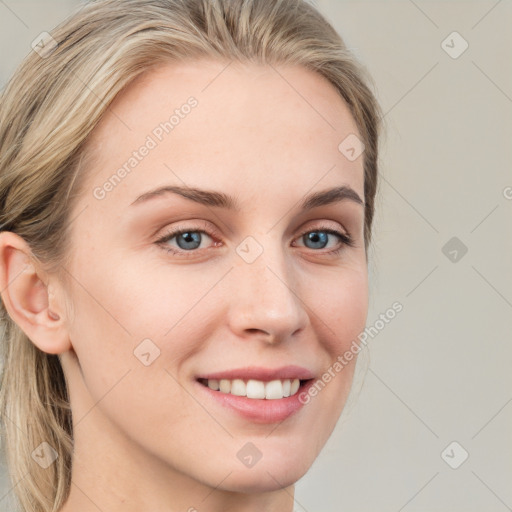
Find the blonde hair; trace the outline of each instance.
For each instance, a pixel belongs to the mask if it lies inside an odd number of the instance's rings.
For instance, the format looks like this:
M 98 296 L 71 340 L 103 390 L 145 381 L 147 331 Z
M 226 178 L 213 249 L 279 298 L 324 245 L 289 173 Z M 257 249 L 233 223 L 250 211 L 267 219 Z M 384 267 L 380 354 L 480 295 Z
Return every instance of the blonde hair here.
M 303 0 L 100 0 L 88 3 L 53 30 L 50 39 L 26 57 L 3 92 L 0 102 L 0 230 L 15 232 L 28 243 L 35 257 L 48 271 L 57 273 L 66 282 L 66 275 L 60 271 L 69 255 L 69 213 L 80 191 L 88 158 L 85 143 L 116 95 L 142 73 L 164 62 L 201 58 L 275 64 L 296 64 L 316 72 L 328 79 L 348 104 L 364 143 L 365 246 L 369 247 L 377 183 L 378 139 L 381 111 L 368 85 L 370 78 L 348 50 L 337 32 L 316 9 Z M 21 510 L 26 512 L 59 511 L 70 491 L 73 440 L 71 412 L 65 378 L 57 355 L 44 353 L 36 347 L 8 315 L 2 301 L 0 311 L 3 330 L 2 345 L 3 366 L 0 396 L 3 440 L 11 479 Z M 58 452 L 58 459 L 45 469 L 36 463 L 32 455 L 41 442 L 46 442 Z

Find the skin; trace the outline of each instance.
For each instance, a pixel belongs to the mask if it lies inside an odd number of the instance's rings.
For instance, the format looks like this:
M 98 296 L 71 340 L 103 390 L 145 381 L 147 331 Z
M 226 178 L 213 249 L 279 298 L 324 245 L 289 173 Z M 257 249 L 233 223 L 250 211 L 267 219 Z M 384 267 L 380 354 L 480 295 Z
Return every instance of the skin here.
M 95 158 L 73 212 L 71 261 L 65 268 L 70 283 L 46 273 L 31 256 L 29 246 L 16 234 L 5 232 L 0 235 L 1 293 L 10 315 L 41 350 L 60 355 L 71 397 L 75 443 L 70 496 L 62 511 L 187 511 L 212 512 L 293 511 L 294 483 L 307 472 L 332 432 L 344 406 L 352 381 L 355 359 L 332 379 L 305 407 L 279 424 L 257 424 L 197 395 L 196 375 L 251 365 L 272 368 L 294 364 L 310 369 L 319 379 L 365 327 L 368 308 L 367 264 L 363 237 L 364 206 L 347 200 L 301 212 L 297 205 L 309 193 L 343 185 L 351 186 L 364 201 L 363 158 L 349 161 L 337 148 L 346 135 L 359 132 L 348 108 L 331 84 L 315 73 L 296 66 L 271 66 L 198 61 L 163 65 L 140 77 L 118 96 L 88 142 Z M 102 201 L 92 195 L 144 142 L 149 133 L 193 95 L 199 103 Z M 161 185 L 183 185 L 225 192 L 240 201 L 240 212 L 199 204 L 173 193 L 131 207 L 137 196 Z M 172 255 L 155 241 L 177 226 L 199 231 L 200 247 Z M 328 235 L 328 244 L 312 243 L 300 235 L 326 227 L 352 235 L 354 247 L 344 246 L 336 235 Z M 133 351 L 147 337 L 160 349 L 160 356 L 145 367 Z M 250 235 L 264 250 L 250 265 L 235 250 Z M 263 454 L 252 468 L 245 467 L 235 455 L 249 441 Z M 165 242 L 179 252 L 178 239 Z M 339 255 L 327 254 L 341 246 Z

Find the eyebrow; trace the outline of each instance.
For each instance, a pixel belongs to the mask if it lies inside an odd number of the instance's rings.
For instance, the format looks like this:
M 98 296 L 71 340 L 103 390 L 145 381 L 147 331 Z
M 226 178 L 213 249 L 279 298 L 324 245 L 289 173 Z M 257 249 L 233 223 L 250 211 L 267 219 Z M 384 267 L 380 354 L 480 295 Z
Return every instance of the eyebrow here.
M 232 210 L 238 212 L 242 209 L 235 198 L 222 192 L 201 189 L 190 187 L 185 187 L 168 185 L 146 192 L 135 199 L 130 206 L 144 203 L 152 199 L 157 198 L 171 194 L 176 194 L 200 204 Z M 314 208 L 348 200 L 364 206 L 364 203 L 356 191 L 349 186 L 345 185 L 313 193 L 308 195 L 301 201 L 300 210 L 309 210 Z

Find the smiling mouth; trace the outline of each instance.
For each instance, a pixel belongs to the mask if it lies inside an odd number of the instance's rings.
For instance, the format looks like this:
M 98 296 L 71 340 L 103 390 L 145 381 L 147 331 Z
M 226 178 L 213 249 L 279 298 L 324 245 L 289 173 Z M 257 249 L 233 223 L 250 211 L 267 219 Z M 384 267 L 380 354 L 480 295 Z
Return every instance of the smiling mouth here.
M 198 378 L 198 382 L 212 390 L 220 393 L 261 400 L 273 400 L 291 397 L 297 394 L 301 388 L 314 379 L 308 379 L 304 380 L 298 379 L 277 379 L 269 381 L 264 381 L 253 379 L 241 380 L 243 379 L 212 379 Z

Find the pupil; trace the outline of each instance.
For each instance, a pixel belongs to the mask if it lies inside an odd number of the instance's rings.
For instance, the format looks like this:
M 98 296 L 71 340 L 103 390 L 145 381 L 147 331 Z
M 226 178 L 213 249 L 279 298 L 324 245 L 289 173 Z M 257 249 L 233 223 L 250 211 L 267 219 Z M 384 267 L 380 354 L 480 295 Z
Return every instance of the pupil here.
M 177 240 L 178 240 L 178 245 L 179 245 L 181 249 L 193 249 L 197 248 L 200 243 L 199 236 L 199 234 L 194 232 L 185 232 L 180 235 Z M 180 239 L 184 241 L 184 244 L 180 243 Z M 193 246 L 192 247 L 187 244 L 193 244 Z
M 307 237 L 308 239 L 314 243 L 320 243 L 318 242 L 325 244 L 327 243 L 327 234 L 322 232 L 311 232 Z M 323 248 L 323 247 L 324 246 L 320 247 Z

